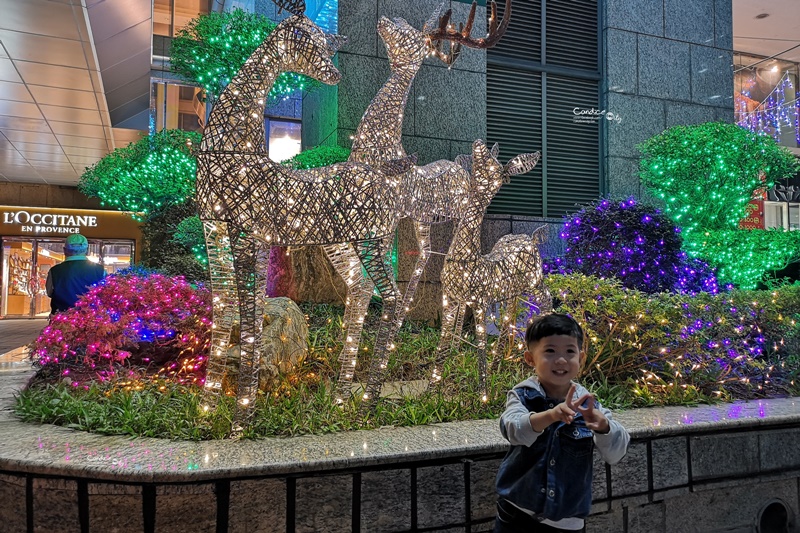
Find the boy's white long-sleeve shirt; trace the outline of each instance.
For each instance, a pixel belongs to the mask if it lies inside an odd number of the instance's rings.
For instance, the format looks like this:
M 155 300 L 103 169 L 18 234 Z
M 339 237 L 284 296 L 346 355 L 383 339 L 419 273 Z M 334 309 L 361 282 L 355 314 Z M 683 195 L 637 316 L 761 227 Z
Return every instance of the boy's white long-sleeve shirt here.
M 512 389 L 507 396 L 507 401 L 505 410 L 501 416 L 501 432 L 511 445 L 531 446 L 543 432 L 536 432 L 532 427 L 530 421 L 530 411 L 523 405 L 518 396 Z M 601 405 L 600 409 L 609 422 L 610 431 L 606 434 L 594 433 L 593 440 L 602 458 L 610 464 L 615 464 L 623 458 L 627 450 L 630 439 L 629 435 L 623 426 L 613 419 L 612 412 Z M 532 377 L 518 384 L 513 388 L 526 387 L 533 388 L 545 395 L 545 392 L 536 378 Z M 576 382 L 576 399 L 588 393 L 586 389 Z

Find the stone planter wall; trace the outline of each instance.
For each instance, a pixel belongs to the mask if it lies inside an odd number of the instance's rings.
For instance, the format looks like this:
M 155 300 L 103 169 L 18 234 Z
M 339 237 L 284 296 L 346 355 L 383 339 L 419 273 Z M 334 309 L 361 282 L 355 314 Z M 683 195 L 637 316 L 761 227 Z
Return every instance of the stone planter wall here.
M 189 443 L 97 436 L 49 426 L 30 426 L 5 417 L 0 424 L 0 529 L 5 532 L 288 532 L 491 531 L 494 512 L 494 477 L 505 449 L 495 421 L 479 421 L 260 441 Z M 800 509 L 800 406 L 790 399 L 694 408 L 644 409 L 620 413 L 617 418 L 630 429 L 633 439 L 625 460 L 612 467 L 595 458 L 593 511 L 587 522 L 587 532 L 675 532 L 756 531 L 759 514 L 772 502 L 768 515 L 793 528 Z

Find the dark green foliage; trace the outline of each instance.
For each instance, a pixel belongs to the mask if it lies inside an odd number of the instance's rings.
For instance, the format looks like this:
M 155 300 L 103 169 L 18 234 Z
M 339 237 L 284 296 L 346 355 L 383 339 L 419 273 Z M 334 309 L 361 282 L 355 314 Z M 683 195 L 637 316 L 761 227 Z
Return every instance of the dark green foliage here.
M 178 130 L 163 130 L 159 132 L 111 152 L 94 165 L 86 169 L 79 182 L 79 189 L 88 196 L 100 198 L 102 204 L 119 210 L 133 213 L 145 221 L 154 212 L 181 203 L 194 196 L 196 173 L 196 160 L 193 152 L 200 146 L 200 133 Z
M 221 13 L 214 12 L 203 14 L 189 22 L 172 40 L 170 54 L 171 70 L 191 83 L 201 85 L 209 95 L 219 96 L 248 58 L 277 26 L 265 16 L 255 13 L 251 13 L 238 9 Z M 298 90 L 308 89 L 319 86 L 319 82 L 305 76 L 288 72 L 280 75 L 268 96 L 273 99 L 287 96 Z
M 334 164 L 335 163 L 347 161 L 351 150 L 337 146 L 318 146 L 304 151 L 290 159 L 283 161 L 282 164 L 290 168 L 297 169 L 305 169 L 322 167 Z

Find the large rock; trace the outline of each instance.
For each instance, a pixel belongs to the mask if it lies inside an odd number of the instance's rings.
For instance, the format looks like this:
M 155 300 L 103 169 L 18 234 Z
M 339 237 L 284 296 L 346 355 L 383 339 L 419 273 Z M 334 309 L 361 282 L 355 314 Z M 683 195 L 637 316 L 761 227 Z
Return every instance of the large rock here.
M 259 388 L 263 391 L 269 390 L 277 376 L 288 372 L 304 361 L 308 351 L 308 329 L 305 317 L 295 302 L 288 298 L 283 297 L 269 298 L 264 317 L 262 340 L 262 352 L 259 375 Z M 229 385 L 233 385 L 237 376 L 240 357 L 240 347 L 236 345 L 230 348 L 228 354 L 229 379 L 227 381 Z M 238 328 L 234 328 L 233 339 L 238 343 Z

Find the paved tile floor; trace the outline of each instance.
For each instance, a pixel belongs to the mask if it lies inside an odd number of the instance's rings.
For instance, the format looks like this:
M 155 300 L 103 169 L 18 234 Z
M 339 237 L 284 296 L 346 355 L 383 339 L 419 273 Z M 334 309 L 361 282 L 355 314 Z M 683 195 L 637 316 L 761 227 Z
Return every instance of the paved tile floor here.
M 48 323 L 47 319 L 5 319 L 0 321 L 0 372 L 16 371 L 30 366 L 26 345 L 35 340 L 39 333 Z

